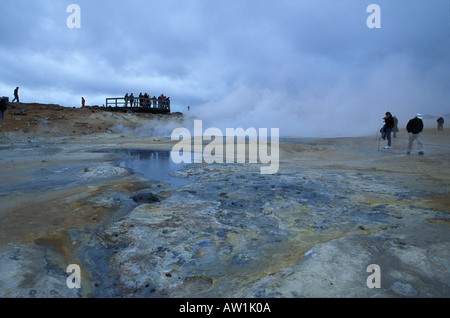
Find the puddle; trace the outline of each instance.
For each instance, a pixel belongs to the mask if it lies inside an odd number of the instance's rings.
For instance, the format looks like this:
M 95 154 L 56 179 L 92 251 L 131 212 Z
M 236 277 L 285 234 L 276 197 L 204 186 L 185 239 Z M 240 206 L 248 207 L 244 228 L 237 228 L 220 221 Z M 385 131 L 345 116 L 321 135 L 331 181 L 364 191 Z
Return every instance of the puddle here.
M 174 177 L 172 174 L 176 171 L 186 167 L 186 164 L 177 164 L 172 161 L 171 156 L 172 151 L 164 150 L 131 149 L 107 149 L 103 150 L 98 150 L 93 152 L 102 153 L 113 153 L 123 155 L 119 162 L 120 167 L 129 169 L 136 173 L 140 174 L 147 178 L 174 185 L 184 185 L 192 181 L 188 178 L 182 178 Z

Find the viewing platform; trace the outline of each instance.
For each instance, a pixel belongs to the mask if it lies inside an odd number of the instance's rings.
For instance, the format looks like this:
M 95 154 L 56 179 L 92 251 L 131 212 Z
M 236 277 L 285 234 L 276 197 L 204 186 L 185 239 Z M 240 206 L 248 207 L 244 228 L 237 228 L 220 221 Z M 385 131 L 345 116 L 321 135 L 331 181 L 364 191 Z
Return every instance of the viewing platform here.
M 167 99 L 152 97 L 154 98 L 136 97 L 132 100 L 129 98 L 122 97 L 118 98 L 107 98 L 106 101 L 105 108 L 110 111 L 114 111 L 117 112 L 122 111 L 124 112 L 129 111 L 143 113 L 163 114 L 167 114 L 171 112 L 170 98 L 165 98 Z

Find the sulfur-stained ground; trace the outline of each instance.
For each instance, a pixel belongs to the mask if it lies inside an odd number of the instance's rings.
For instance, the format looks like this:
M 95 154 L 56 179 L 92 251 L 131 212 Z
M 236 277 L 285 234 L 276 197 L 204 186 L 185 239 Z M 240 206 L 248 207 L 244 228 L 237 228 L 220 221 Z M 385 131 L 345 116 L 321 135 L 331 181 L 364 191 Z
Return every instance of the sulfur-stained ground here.
M 261 175 L 260 164 L 184 164 L 174 169 L 168 154 L 175 143 L 164 137 L 139 137 L 114 132 L 113 123 L 99 132 L 64 133 L 64 126 L 52 125 L 53 133 L 15 130 L 12 120 L 3 126 L 0 154 L 0 297 L 242 297 L 246 298 L 351 297 L 450 297 L 449 235 L 450 155 L 449 131 L 438 132 L 429 127 L 424 134 L 425 156 L 406 155 L 407 133 L 401 132 L 390 150 L 378 149 L 378 141 L 375 137 L 328 139 L 290 139 L 280 144 L 280 169 L 276 175 Z M 68 289 L 66 268 L 70 263 L 81 266 L 81 289 Z M 381 288 L 367 288 L 368 268 L 372 263 L 380 267 Z M 95 127 L 94 119 L 105 122 L 106 115 L 84 111 L 86 125 Z M 74 122 L 60 117 L 59 121 L 69 122 L 71 130 Z M 170 177 L 164 178 L 165 169 L 170 170 Z

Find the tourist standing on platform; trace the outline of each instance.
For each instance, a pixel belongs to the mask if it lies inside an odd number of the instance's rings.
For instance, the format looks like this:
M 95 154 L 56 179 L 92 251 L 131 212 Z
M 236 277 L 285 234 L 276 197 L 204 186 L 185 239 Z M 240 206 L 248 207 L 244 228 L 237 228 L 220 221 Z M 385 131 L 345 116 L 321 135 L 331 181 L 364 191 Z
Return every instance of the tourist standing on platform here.
M 130 102 L 130 107 L 133 107 L 134 101 L 134 96 L 132 92 L 129 98 Z

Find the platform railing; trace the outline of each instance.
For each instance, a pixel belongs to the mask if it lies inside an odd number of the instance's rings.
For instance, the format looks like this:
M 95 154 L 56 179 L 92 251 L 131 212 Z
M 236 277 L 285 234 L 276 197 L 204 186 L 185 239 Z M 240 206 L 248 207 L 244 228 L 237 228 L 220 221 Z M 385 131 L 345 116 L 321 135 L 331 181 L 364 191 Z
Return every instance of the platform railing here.
M 137 108 L 145 110 L 156 110 L 166 112 L 170 112 L 170 99 L 165 99 L 153 97 L 154 98 L 136 97 L 133 99 L 122 97 L 118 98 L 106 98 L 106 107 L 125 108 Z

